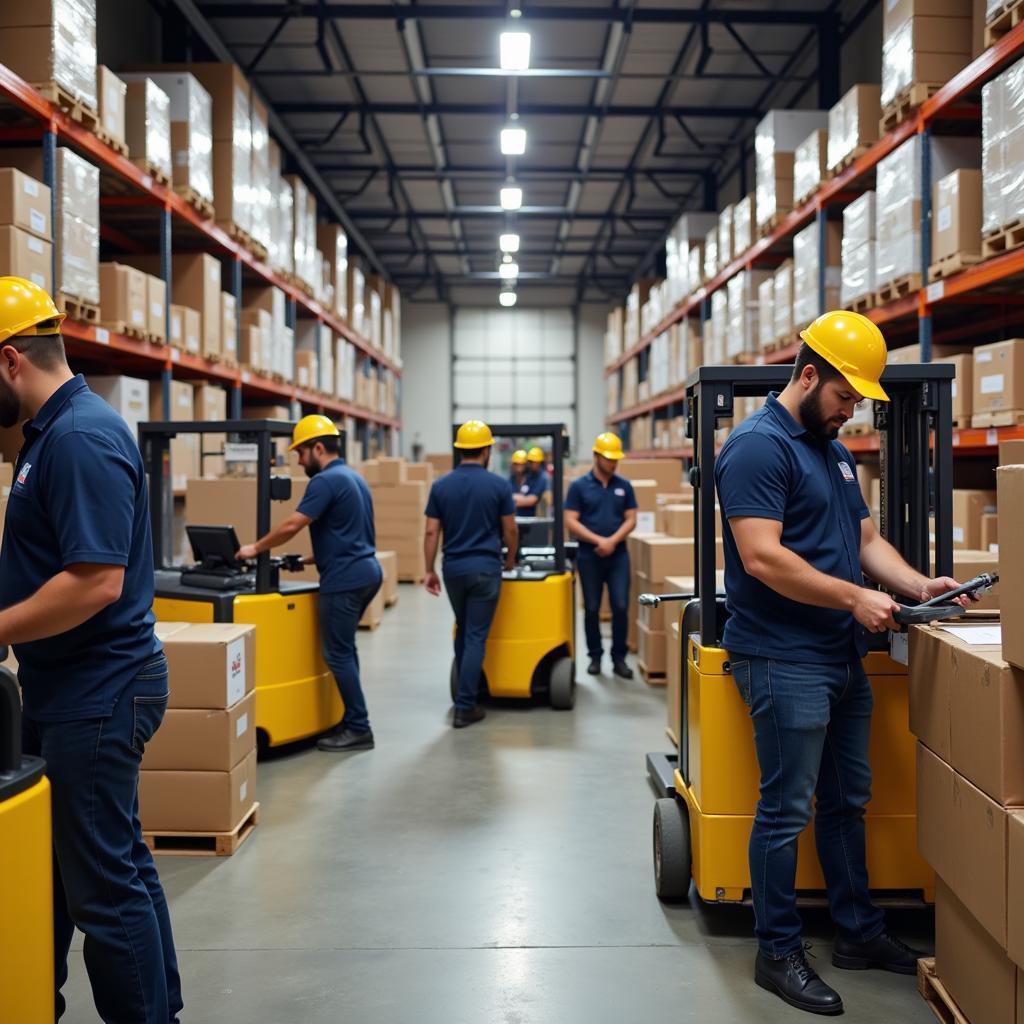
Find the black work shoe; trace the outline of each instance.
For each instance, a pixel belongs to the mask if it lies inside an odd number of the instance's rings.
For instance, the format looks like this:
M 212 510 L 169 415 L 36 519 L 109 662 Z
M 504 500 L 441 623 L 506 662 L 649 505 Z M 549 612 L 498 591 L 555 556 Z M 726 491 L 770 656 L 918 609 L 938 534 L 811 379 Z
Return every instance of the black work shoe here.
M 757 985 L 777 995 L 785 1002 L 801 1010 L 822 1015 L 837 1015 L 843 1013 L 843 1004 L 839 995 L 820 978 L 807 962 L 805 949 L 801 949 L 775 961 L 758 951 L 755 966 L 755 981 Z
M 594 676 L 599 675 L 601 671 L 601 657 L 595 657 L 590 659 L 587 670 L 588 674 Z
M 464 728 L 482 720 L 486 717 L 486 712 L 484 708 L 480 706 L 475 706 L 470 709 L 455 708 L 453 719 L 453 727 L 457 729 Z
M 627 665 L 625 661 L 617 661 L 613 663 L 613 674 L 623 679 L 630 680 L 634 678 L 634 671 Z
M 372 731 L 357 732 L 349 728 L 341 728 L 317 740 L 317 748 L 323 751 L 338 752 L 373 749 L 375 745 Z
M 833 966 L 847 970 L 864 970 L 875 968 L 899 974 L 912 975 L 917 974 L 917 961 L 928 954 L 912 948 L 887 932 L 883 932 L 870 941 L 861 943 L 848 942 L 838 935 L 834 941 L 832 960 Z

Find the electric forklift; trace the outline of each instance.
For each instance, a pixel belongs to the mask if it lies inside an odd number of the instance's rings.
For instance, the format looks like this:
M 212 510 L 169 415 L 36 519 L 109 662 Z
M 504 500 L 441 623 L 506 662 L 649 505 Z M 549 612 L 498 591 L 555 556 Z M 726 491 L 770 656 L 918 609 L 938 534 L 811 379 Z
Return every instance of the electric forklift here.
M 497 610 L 487 641 L 482 684 L 490 697 L 520 699 L 546 697 L 555 710 L 569 710 L 575 705 L 575 617 L 573 556 L 576 545 L 566 543 L 563 512 L 564 459 L 568 453 L 569 437 L 563 424 L 489 426 L 494 437 L 550 440 L 552 464 L 552 518 L 518 517 L 520 530 L 532 530 L 530 544 L 520 547 L 514 569 L 504 572 Z M 450 680 L 453 701 L 457 690 L 457 667 L 453 658 Z M 453 448 L 456 467 L 460 459 L 460 450 Z M 549 538 L 551 543 L 535 543 Z
M 257 536 L 263 536 L 271 526 L 271 502 L 291 500 L 291 477 L 272 475 L 273 440 L 291 436 L 294 424 L 270 420 L 231 420 L 215 422 L 152 422 L 139 425 L 140 442 L 149 483 L 155 570 L 154 614 L 161 621 L 252 623 L 257 626 L 255 679 L 257 736 L 261 750 L 312 737 L 339 725 L 344 709 L 337 687 L 322 657 L 319 624 L 319 584 L 307 581 L 286 581 L 280 572 L 297 567 L 296 556 L 274 557 L 261 552 L 254 565 L 238 563 L 234 557 L 239 545 L 232 526 L 232 509 L 225 509 L 222 524 L 187 524 L 186 529 L 196 562 L 189 566 L 173 566 L 173 497 L 170 481 L 170 441 L 179 434 L 218 434 L 228 436 L 225 453 L 233 460 L 255 465 Z
M 693 443 L 695 594 L 664 596 L 680 602 L 680 647 L 670 655 L 680 659 L 681 700 L 673 712 L 678 751 L 647 754 L 647 774 L 657 797 L 652 828 L 656 894 L 665 902 L 686 899 L 693 881 L 698 896 L 706 902 L 749 903 L 750 883 L 747 850 L 759 788 L 759 773 L 749 712 L 739 695 L 721 639 L 728 612 L 724 593 L 715 587 L 715 429 L 732 417 L 736 397 L 761 397 L 785 387 L 791 366 L 715 366 L 698 368 L 688 379 L 686 391 L 686 430 Z M 909 563 L 928 576 L 952 574 L 952 488 L 951 365 L 889 365 L 881 381 L 892 401 L 873 405 L 880 437 L 881 532 Z M 920 906 L 934 901 L 934 874 L 917 850 L 915 740 L 908 727 L 907 633 L 875 634 L 864 664 L 875 694 L 870 747 L 873 798 L 867 808 L 867 864 L 875 896 L 888 904 Z M 813 823 L 798 839 L 797 895 L 804 902 L 821 900 L 825 885 L 814 844 Z M 942 600 L 900 611 L 902 622 L 923 622 L 962 613 L 946 594 Z M 970 581 L 965 593 L 995 582 L 992 577 Z M 640 600 L 653 605 L 665 597 L 645 594 Z M 930 552 L 930 531 L 934 530 L 934 566 Z

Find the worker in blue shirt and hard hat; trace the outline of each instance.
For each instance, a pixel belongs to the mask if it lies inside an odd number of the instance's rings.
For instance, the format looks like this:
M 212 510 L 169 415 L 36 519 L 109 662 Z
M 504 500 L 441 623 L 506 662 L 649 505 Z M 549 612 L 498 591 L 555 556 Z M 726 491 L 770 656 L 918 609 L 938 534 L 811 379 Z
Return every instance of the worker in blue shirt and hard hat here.
M 294 429 L 290 450 L 298 452 L 298 459 L 310 481 L 296 510 L 265 536 L 239 550 L 238 557 L 245 560 L 286 543 L 305 527 L 310 529 L 313 558 L 319 572 L 319 620 L 324 659 L 333 674 L 345 708 L 340 726 L 316 742 L 321 751 L 339 752 L 372 749 L 375 743 L 362 690 L 356 637 L 359 621 L 382 585 L 382 569 L 376 557 L 374 516 L 371 492 L 363 478 L 348 467 L 341 453 L 339 429 L 328 417 L 314 413 L 301 419 Z
M 755 982 L 801 1010 L 821 1014 L 842 1013 L 842 998 L 816 974 L 806 960 L 795 892 L 798 838 L 814 815 L 817 848 L 836 932 L 832 965 L 849 970 L 878 969 L 914 975 L 921 955 L 888 932 L 883 912 L 871 901 L 865 857 L 865 808 L 871 796 L 869 749 L 873 690 L 862 665 L 867 634 L 898 628 L 892 617 L 898 606 L 885 592 L 864 586 L 864 573 L 890 591 L 929 600 L 958 585 L 949 577 L 929 579 L 911 567 L 877 531 L 861 494 L 852 456 L 836 437 L 861 400 L 889 401 L 880 381 L 888 355 L 879 327 L 858 313 L 835 311 L 824 314 L 805 330 L 789 384 L 730 434 L 715 465 L 716 481 L 722 511 L 728 617 L 723 638 L 738 690 L 752 718 L 762 783 L 749 845 L 753 908 L 759 949 L 755 966 Z
M 473 420 L 460 425 L 455 443 L 461 457 L 458 466 L 433 484 L 425 511 L 426 519 L 425 554 L 427 591 L 437 597 L 441 592 L 441 581 L 435 569 L 438 547 L 443 533 L 443 580 L 456 618 L 455 649 L 458 685 L 453 718 L 453 727 L 461 729 L 485 718 L 485 710 L 478 704 L 486 642 L 499 600 L 503 568 L 510 571 L 515 565 L 518 537 L 512 491 L 508 482 L 487 470 L 493 443 L 492 432 L 484 422 Z M 507 551 L 502 559 L 503 543 Z
M 55 1014 L 62 1017 L 69 946 L 76 926 L 84 935 L 84 958 L 98 1014 L 103 1020 L 163 1024 L 177 1022 L 183 1003 L 167 903 L 150 853 L 142 837 L 138 813 L 139 768 L 145 745 L 161 723 L 169 697 L 167 662 L 153 628 L 154 573 L 146 476 L 138 443 L 124 420 L 69 369 L 59 328 L 64 317 L 47 293 L 27 279 L 0 276 L 0 426 L 9 429 L 21 421 L 24 439 L 8 501 L 0 563 L 0 643 L 14 646 L 23 701 L 23 752 L 44 758 L 51 787 L 54 883 Z
M 512 487 L 514 494 L 518 494 L 520 488 L 524 483 L 526 479 L 528 462 L 526 449 L 519 449 L 514 451 L 511 457 L 511 465 L 509 477 L 509 482 Z
M 594 464 L 591 472 L 571 483 L 566 497 L 564 518 L 567 532 L 579 540 L 578 567 L 585 608 L 585 632 L 589 657 L 588 674 L 600 674 L 603 651 L 599 617 L 603 589 L 607 587 L 612 616 L 612 640 L 611 651 L 614 674 L 624 679 L 633 679 L 633 672 L 626 662 L 631 571 L 626 539 L 637 525 L 637 502 L 631 483 L 616 473 L 617 465 L 624 455 L 621 439 L 612 432 L 604 432 L 597 437 L 593 446 Z
M 514 495 L 517 516 L 535 517 L 549 485 L 549 479 L 545 469 L 546 458 L 542 449 L 535 445 L 526 454 L 526 470 Z

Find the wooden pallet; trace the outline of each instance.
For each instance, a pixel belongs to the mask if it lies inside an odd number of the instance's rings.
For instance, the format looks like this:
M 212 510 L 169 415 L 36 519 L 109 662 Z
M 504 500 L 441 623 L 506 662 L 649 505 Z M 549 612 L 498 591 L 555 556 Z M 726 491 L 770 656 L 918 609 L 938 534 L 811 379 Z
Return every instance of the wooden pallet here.
M 963 430 L 970 429 L 972 425 L 972 418 L 971 414 L 967 414 L 959 417 L 955 416 L 952 417 L 952 429 L 957 430 Z
M 229 832 L 195 832 L 143 831 L 143 839 L 153 853 L 183 856 L 210 856 L 223 857 L 233 855 L 250 836 L 260 821 L 260 805 L 257 801 L 238 825 Z
M 233 239 L 252 253 L 259 261 L 266 261 L 268 254 L 268 250 L 258 242 L 247 232 L 232 221 L 217 221 L 218 225 Z
M 984 258 L 995 256 L 1015 249 L 1024 244 L 1024 220 L 1019 219 L 1010 224 L 1002 227 L 984 236 L 982 240 L 982 253 Z
M 287 273 L 283 275 L 286 281 L 296 288 L 300 290 L 310 298 L 315 298 L 314 289 L 306 282 L 293 273 Z
M 937 1020 L 945 1024 L 971 1024 L 959 1008 L 936 973 L 934 958 L 923 958 L 918 961 L 917 981 L 920 994 L 931 1009 Z
M 776 338 L 769 342 L 765 343 L 762 347 L 762 353 L 767 354 L 774 353 L 782 348 L 784 344 L 784 339 Z
M 988 429 L 1000 427 L 1018 426 L 1024 424 L 1024 410 L 1001 410 L 989 412 L 974 413 L 971 419 L 971 427 L 977 429 Z
M 141 341 L 149 341 L 150 335 L 145 330 L 121 321 L 102 321 L 101 326 L 112 333 L 135 339 Z
M 385 608 L 390 608 L 396 606 L 398 603 L 399 597 L 397 594 L 389 600 L 385 598 L 384 604 Z
M 929 282 L 948 277 L 982 261 L 983 257 L 978 253 L 956 252 L 944 257 L 932 264 L 929 268 Z
M 872 293 L 854 299 L 846 304 L 850 310 L 861 313 L 866 313 L 875 306 L 875 295 Z
M 881 287 L 875 294 L 875 305 L 880 306 L 904 297 L 921 289 L 921 276 L 918 272 L 904 275 Z
M 98 121 L 96 126 L 93 131 L 97 138 L 114 151 L 127 158 L 129 155 L 129 148 L 124 140 L 116 138 L 108 132 L 103 126 L 101 121 Z
M 1024 17 L 1024 0 L 1013 0 L 1002 5 L 999 12 L 989 19 L 985 27 L 984 39 L 986 48 L 990 47 L 1018 25 Z
M 765 223 L 759 229 L 759 237 L 763 238 L 772 233 L 791 212 L 788 208 L 781 210 L 777 210 L 775 214 Z
M 667 674 L 664 672 L 655 672 L 648 670 L 644 662 L 638 659 L 637 664 L 641 677 L 648 685 L 657 686 L 663 686 L 667 685 Z
M 912 83 L 898 94 L 894 100 L 883 108 L 882 115 L 879 123 L 880 133 L 884 135 L 908 119 L 921 105 L 941 88 L 942 83 Z
M 189 186 L 177 184 L 173 186 L 173 190 L 180 196 L 203 217 L 211 220 L 215 220 L 215 209 L 212 203 Z
M 94 324 L 98 324 L 100 317 L 100 305 L 86 302 L 59 291 L 55 296 L 55 302 L 58 308 L 63 310 L 72 319 Z
M 150 177 L 156 182 L 166 187 L 170 187 L 171 183 L 171 178 L 165 171 L 144 158 L 134 158 L 131 162 L 141 171 Z
M 44 97 L 60 109 L 72 120 L 81 124 L 88 130 L 94 133 L 100 124 L 100 120 L 96 109 L 90 106 L 74 95 L 57 82 L 30 83 Z
M 849 437 L 869 436 L 877 432 L 873 424 L 863 423 L 858 422 L 856 423 L 846 423 L 840 430 L 840 436 Z
M 869 151 L 870 147 L 866 145 L 862 145 L 857 147 L 842 158 L 836 166 L 827 170 L 825 180 L 831 180 L 836 177 L 857 160 L 863 156 Z

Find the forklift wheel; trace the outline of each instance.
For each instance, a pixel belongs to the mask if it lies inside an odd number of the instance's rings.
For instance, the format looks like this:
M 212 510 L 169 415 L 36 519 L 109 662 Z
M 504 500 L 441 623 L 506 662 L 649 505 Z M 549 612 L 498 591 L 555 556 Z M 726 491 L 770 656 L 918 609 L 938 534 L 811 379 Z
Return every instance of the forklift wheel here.
M 671 797 L 656 800 L 653 827 L 653 848 L 656 891 L 658 898 L 664 902 L 677 902 L 685 899 L 689 892 L 692 870 L 690 835 L 687 811 L 678 799 Z
M 562 657 L 553 662 L 549 676 L 549 697 L 552 708 L 558 710 L 568 710 L 574 707 L 576 694 L 575 671 L 575 663 L 572 658 Z

